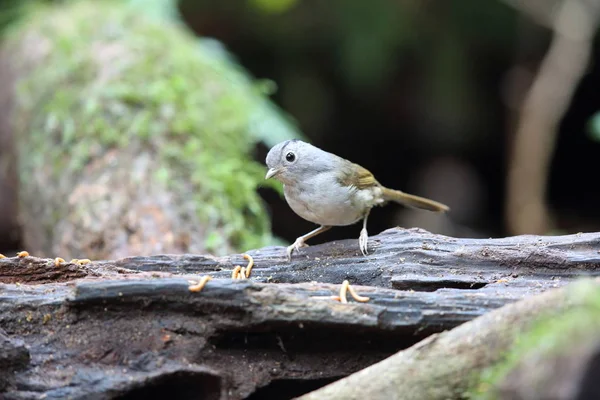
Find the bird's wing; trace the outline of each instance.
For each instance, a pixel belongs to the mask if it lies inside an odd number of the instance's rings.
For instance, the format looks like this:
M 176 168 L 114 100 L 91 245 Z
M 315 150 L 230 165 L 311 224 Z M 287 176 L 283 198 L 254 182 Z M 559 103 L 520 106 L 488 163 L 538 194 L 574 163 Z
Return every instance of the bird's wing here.
M 339 182 L 344 186 L 353 186 L 359 189 L 363 189 L 379 185 L 378 182 L 370 171 L 359 165 L 346 160 L 345 162 L 340 170 L 340 175 L 338 178 Z

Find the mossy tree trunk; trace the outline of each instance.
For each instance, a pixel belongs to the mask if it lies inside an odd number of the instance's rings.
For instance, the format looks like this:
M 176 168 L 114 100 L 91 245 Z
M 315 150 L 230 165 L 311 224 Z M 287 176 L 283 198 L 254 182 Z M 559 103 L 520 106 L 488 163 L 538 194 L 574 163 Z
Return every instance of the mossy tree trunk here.
M 76 1 L 58 5 L 38 7 L 8 33 L 3 53 L 17 76 L 16 82 L 2 81 L 0 85 L 12 98 L 13 137 L 17 139 L 18 174 L 21 185 L 19 196 L 25 246 L 38 254 L 68 258 L 105 258 L 162 253 L 202 252 L 224 253 L 265 245 L 271 241 L 269 220 L 255 188 L 264 178 L 263 167 L 252 159 L 251 152 L 261 135 L 267 137 L 272 127 L 256 127 L 257 114 L 265 120 L 281 118 L 261 91 L 239 68 L 220 53 L 189 34 L 177 24 L 154 19 L 124 2 Z M 280 123 L 278 134 L 292 138 L 297 133 L 288 125 Z

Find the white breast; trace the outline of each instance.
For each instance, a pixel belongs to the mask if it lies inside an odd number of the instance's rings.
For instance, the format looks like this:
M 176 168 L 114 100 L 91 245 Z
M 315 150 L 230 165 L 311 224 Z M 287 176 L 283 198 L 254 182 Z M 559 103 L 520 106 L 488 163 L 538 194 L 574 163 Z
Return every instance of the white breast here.
M 342 226 L 353 224 L 362 219 L 366 211 L 375 205 L 382 203 L 381 190 L 378 186 L 360 190 L 354 187 L 342 187 L 335 177 L 329 178 L 330 173 L 322 173 L 295 185 L 284 185 L 284 191 L 286 200 L 294 212 L 305 219 L 319 225 Z

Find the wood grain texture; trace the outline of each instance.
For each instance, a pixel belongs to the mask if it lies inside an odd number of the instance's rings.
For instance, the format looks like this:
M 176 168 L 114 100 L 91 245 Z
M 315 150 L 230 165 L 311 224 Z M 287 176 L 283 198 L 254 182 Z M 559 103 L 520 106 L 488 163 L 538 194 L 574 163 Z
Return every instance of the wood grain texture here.
M 253 399 L 270 397 L 291 398 L 358 371 L 416 343 L 430 335 L 453 328 L 507 304 L 567 283 L 579 276 L 600 276 L 600 233 L 550 237 L 525 236 L 499 239 L 458 239 L 435 235 L 418 229 L 392 229 L 372 237 L 369 257 L 360 256 L 357 240 L 344 240 L 302 249 L 288 264 L 283 247 L 270 247 L 248 252 L 256 262 L 250 280 L 230 280 L 232 268 L 248 263 L 240 254 L 223 257 L 204 255 L 162 255 L 91 262 L 85 266 L 67 262 L 56 267 L 54 260 L 33 257 L 0 259 L 0 324 L 10 340 L 22 340 L 32 357 L 4 390 L 9 399 L 29 399 L 42 394 L 49 398 L 135 398 L 149 393 L 171 395 L 175 389 L 180 398 Z M 346 278 L 360 294 L 371 298 L 370 302 L 342 304 L 328 298 L 336 294 Z M 214 277 L 199 294 L 188 291 L 189 282 L 207 274 Z

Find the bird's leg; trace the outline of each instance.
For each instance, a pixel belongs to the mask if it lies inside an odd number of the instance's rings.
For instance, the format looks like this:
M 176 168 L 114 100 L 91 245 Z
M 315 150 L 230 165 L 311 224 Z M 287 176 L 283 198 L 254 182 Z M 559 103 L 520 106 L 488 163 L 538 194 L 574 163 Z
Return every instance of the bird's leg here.
M 287 247 L 287 252 L 288 260 L 291 261 L 291 255 L 294 250 L 299 250 L 299 248 L 308 246 L 305 241 L 313 237 L 330 229 L 332 226 L 320 226 L 320 227 L 304 235 L 297 238 L 293 244 Z
M 365 257 L 368 253 L 368 247 L 367 249 L 368 241 L 368 235 L 366 227 L 367 226 L 367 222 L 370 211 L 370 210 L 371 209 L 367 210 L 364 216 L 363 223 L 363 227 L 360 233 L 359 240 L 359 247 L 361 251 L 361 252 Z

